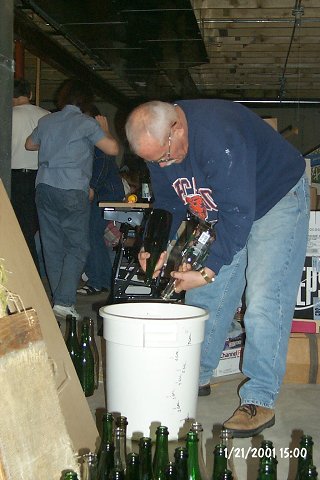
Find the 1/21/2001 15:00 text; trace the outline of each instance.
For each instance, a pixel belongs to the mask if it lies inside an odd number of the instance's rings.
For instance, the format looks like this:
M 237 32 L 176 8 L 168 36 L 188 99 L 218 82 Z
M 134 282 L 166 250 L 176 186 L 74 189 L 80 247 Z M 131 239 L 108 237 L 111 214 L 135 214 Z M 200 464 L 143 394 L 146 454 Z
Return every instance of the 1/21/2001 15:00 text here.
M 307 454 L 307 450 L 304 448 L 301 449 L 297 447 L 292 449 L 288 447 L 279 448 L 278 451 L 274 448 L 266 447 L 268 448 L 258 448 L 250 446 L 246 448 L 244 447 L 234 447 L 233 445 L 229 451 L 226 447 L 224 451 L 226 458 L 231 459 L 232 457 L 237 458 L 248 459 L 249 457 L 256 458 L 261 458 L 265 457 L 274 458 L 277 456 L 283 459 L 297 458 L 301 457 L 305 458 Z

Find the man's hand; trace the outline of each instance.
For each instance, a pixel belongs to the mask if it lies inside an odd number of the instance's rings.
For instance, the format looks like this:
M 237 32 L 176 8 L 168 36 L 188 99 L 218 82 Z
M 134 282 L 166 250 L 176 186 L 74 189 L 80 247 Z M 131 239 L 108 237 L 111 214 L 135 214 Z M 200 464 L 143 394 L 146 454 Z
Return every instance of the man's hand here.
M 105 133 L 105 137 L 100 140 L 96 143 L 96 146 L 106 154 L 109 155 L 118 155 L 119 151 L 119 145 L 117 141 L 111 134 L 109 130 L 108 122 L 106 117 L 102 115 L 97 115 L 95 118 L 104 132 Z
M 179 272 L 171 272 L 171 276 L 176 279 L 175 286 L 175 290 L 177 294 L 184 290 L 186 291 L 195 288 L 202 286 L 207 284 L 206 280 L 205 280 L 199 271 L 191 270 L 191 265 L 184 262 L 179 268 Z M 214 277 L 214 272 L 206 267 L 206 271 L 210 277 Z
M 97 115 L 95 118 L 104 132 L 107 133 L 109 133 L 109 129 L 108 122 L 106 117 L 102 115 Z
M 153 279 L 158 277 L 163 266 L 165 264 L 167 253 L 165 250 L 164 252 L 162 252 L 156 265 L 155 270 L 153 275 Z M 138 258 L 141 267 L 144 272 L 146 271 L 146 264 L 147 258 L 151 257 L 150 256 L 150 252 L 145 252 L 143 249 L 139 251 Z

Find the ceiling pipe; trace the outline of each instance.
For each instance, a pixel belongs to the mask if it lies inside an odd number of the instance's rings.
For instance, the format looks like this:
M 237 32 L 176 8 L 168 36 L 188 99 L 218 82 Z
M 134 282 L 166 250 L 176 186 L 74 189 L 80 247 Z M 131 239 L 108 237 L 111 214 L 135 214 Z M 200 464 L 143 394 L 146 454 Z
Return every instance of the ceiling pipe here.
M 259 18 L 247 19 L 240 19 L 220 18 L 218 19 L 212 18 L 210 19 L 202 19 L 197 21 L 197 23 L 202 25 L 204 24 L 223 23 L 221 24 L 230 23 L 239 24 L 262 23 L 287 23 L 294 24 L 296 19 L 280 18 L 265 18 L 257 19 Z M 304 18 L 302 23 L 316 23 L 320 22 L 320 18 Z

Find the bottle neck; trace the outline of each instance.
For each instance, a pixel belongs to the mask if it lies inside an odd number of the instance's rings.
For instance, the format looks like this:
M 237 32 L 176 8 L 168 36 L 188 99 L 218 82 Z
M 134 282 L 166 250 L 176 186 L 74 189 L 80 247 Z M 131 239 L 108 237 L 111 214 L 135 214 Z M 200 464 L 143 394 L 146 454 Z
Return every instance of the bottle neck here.
M 189 432 L 187 435 L 187 440 L 186 444 L 188 452 L 188 464 L 189 480 L 201 480 L 198 457 L 198 438 L 196 432 Z
M 112 414 L 108 413 L 103 418 L 103 424 L 102 435 L 101 444 L 105 444 L 108 442 L 113 442 L 114 439 L 113 430 L 114 419 Z
M 115 445 L 114 464 L 115 468 L 121 470 L 125 471 L 126 469 L 126 439 L 124 430 L 120 427 L 115 428 Z
M 159 427 L 156 437 L 156 446 L 154 458 L 153 467 L 154 480 L 163 480 L 165 477 L 165 471 L 169 462 L 168 447 L 168 431 L 166 427 Z

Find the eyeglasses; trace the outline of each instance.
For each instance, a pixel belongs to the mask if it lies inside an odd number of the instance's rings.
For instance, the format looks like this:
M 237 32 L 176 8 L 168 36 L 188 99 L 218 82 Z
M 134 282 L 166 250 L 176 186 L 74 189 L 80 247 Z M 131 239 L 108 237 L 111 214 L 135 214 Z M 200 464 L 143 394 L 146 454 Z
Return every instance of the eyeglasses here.
M 167 153 L 157 160 L 152 160 L 148 162 L 153 163 L 159 164 L 160 163 L 165 163 L 172 162 L 172 163 L 176 161 L 176 159 L 171 157 L 171 146 L 172 136 L 171 134 L 173 126 L 177 123 L 175 121 L 170 128 L 170 130 L 168 138 L 168 149 Z

